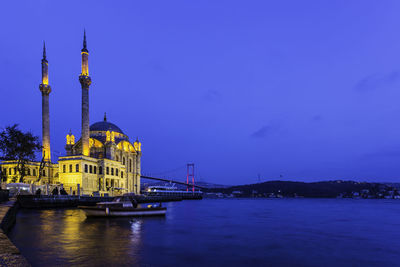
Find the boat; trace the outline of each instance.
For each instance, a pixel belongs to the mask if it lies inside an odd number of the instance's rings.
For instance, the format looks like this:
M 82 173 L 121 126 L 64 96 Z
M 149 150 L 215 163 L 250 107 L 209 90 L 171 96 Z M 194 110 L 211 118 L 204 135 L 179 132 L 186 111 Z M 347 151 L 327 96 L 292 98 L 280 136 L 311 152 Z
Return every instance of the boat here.
M 119 197 L 116 197 L 113 201 L 109 202 L 100 202 L 96 203 L 96 206 L 78 206 L 78 208 L 84 211 L 87 217 L 116 217 L 139 216 L 165 216 L 166 212 L 166 207 L 162 207 L 161 203 L 159 204 L 147 205 L 147 207 L 138 207 L 135 199 L 131 196 L 123 196 Z
M 182 197 L 182 199 L 202 199 L 203 193 L 202 191 L 198 190 L 199 191 L 193 190 L 180 190 L 173 184 L 171 185 L 167 185 L 161 186 L 163 185 L 148 186 L 146 190 L 142 192 L 148 196 L 153 196 L 172 197 L 170 196 L 177 197 Z

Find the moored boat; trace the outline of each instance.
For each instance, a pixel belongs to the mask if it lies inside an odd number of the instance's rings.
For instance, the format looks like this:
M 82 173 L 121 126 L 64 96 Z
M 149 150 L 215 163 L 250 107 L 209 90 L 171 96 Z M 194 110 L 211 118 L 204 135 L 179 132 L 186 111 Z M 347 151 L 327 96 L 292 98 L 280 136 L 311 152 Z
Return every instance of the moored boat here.
M 135 199 L 130 196 L 123 196 L 115 198 L 113 202 L 100 202 L 95 205 L 97 206 L 78 206 L 78 208 L 84 211 L 87 217 L 113 217 L 136 216 L 165 216 L 166 212 L 166 208 L 161 206 L 162 203 L 154 205 L 149 205 L 146 207 L 137 207 L 137 203 Z
M 195 191 L 194 189 L 192 190 L 179 190 L 174 184 L 170 185 L 166 185 L 162 186 L 163 185 L 148 186 L 146 190 L 142 192 L 144 195 L 151 196 L 172 197 L 182 197 L 182 199 L 202 199 L 203 192 L 199 190 Z

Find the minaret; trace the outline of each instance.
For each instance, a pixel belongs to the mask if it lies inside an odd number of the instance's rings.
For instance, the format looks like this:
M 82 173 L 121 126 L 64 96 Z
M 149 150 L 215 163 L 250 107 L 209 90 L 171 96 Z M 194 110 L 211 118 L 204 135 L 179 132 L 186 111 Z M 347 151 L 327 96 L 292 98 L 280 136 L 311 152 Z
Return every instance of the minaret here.
M 42 94 L 42 147 L 43 145 L 42 151 L 42 155 L 45 162 L 51 162 L 50 141 L 50 131 L 49 108 L 49 95 L 51 91 L 51 88 L 48 83 L 48 62 L 46 58 L 46 51 L 45 44 L 44 42 L 43 51 L 43 57 L 41 62 L 42 68 L 42 82 L 39 87 Z
M 91 79 L 89 75 L 88 66 L 88 52 L 86 42 L 86 35 L 84 30 L 83 47 L 81 51 L 82 59 L 82 71 L 79 77 L 79 80 L 81 84 L 82 90 L 82 128 L 81 133 L 82 151 L 82 155 L 86 156 L 90 156 L 89 139 L 89 87 L 91 84 Z

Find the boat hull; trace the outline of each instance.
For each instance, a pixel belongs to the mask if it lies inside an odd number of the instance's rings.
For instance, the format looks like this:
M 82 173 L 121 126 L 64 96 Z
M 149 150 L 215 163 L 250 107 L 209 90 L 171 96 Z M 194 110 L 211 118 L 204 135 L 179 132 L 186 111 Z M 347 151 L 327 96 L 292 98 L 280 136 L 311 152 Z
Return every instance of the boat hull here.
M 106 208 L 90 207 L 82 207 L 81 205 L 80 209 L 84 211 L 87 217 L 133 217 L 138 216 L 136 217 L 151 216 L 165 216 L 166 212 L 166 208 L 143 208 L 121 209 Z

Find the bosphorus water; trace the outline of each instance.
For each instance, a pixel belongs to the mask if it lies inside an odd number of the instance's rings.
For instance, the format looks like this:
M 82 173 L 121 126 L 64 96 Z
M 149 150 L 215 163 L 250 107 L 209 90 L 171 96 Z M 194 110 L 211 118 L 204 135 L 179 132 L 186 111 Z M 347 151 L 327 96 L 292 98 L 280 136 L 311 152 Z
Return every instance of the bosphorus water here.
M 19 210 L 16 224 L 9 235 L 11 239 L 33 266 L 77 265 L 90 266 L 267 266 L 400 266 L 400 201 L 392 200 L 320 199 L 205 199 L 200 201 L 187 201 L 166 203 L 168 210 L 165 218 L 107 218 L 87 219 L 82 211 L 75 209 L 43 210 Z

